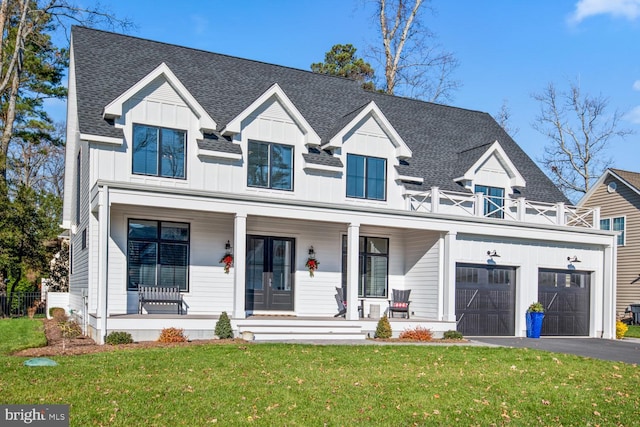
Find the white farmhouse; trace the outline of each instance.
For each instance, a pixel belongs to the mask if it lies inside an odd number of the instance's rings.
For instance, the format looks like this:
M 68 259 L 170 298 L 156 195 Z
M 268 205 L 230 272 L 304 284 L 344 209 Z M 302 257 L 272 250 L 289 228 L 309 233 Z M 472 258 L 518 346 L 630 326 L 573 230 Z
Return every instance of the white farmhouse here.
M 128 331 L 137 339 L 155 339 L 163 327 L 179 327 L 192 339 L 211 338 L 218 315 L 227 311 L 237 334 L 250 331 L 257 339 L 364 338 L 375 330 L 378 316 L 387 312 L 394 290 L 411 290 L 409 309 L 391 319 L 394 333 L 421 325 L 437 335 L 456 329 L 467 335 L 525 336 L 525 310 L 539 299 L 547 308 L 542 334 L 615 338 L 615 234 L 599 230 L 599 209 L 575 208 L 489 114 L 366 91 L 351 80 L 79 27 L 72 31 L 68 102 L 64 224 L 71 232 L 70 307 L 89 335 L 101 343 L 110 331 Z M 340 312 L 338 293 L 346 303 L 344 317 L 333 317 Z M 229 254 L 232 264 L 220 262 Z M 317 261 L 314 272 L 306 266 Z

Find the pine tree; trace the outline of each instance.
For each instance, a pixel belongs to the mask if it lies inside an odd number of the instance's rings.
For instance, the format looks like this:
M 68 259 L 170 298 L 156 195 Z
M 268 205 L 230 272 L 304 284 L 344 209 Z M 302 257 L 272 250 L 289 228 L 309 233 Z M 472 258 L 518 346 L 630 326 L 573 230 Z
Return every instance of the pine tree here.
M 223 339 L 233 338 L 233 331 L 231 325 L 230 320 L 226 312 L 222 312 L 216 324 L 215 329 L 215 334 L 218 338 Z
M 391 338 L 392 334 L 392 331 L 390 323 L 386 315 L 382 315 L 384 316 L 378 322 L 375 334 L 375 338 L 386 339 Z

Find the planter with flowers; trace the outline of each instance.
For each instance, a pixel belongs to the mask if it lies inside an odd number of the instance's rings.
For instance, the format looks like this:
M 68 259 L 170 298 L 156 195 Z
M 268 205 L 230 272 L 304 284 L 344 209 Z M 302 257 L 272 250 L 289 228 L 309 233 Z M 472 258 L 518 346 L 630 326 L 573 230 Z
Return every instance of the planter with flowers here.
M 544 314 L 544 309 L 543 305 L 539 302 L 534 302 L 528 307 L 526 314 L 526 320 L 527 338 L 540 338 L 541 331 Z

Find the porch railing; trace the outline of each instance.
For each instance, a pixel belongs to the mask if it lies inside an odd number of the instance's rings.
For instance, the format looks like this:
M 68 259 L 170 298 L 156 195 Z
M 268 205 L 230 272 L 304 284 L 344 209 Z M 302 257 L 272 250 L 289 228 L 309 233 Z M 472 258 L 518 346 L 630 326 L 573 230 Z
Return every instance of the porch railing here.
M 559 225 L 598 229 L 600 221 L 600 208 L 589 208 L 567 205 L 561 202 L 555 204 L 542 202 L 531 201 L 521 197 L 515 199 L 503 197 L 488 196 L 481 193 L 472 194 L 459 192 L 443 191 L 437 187 L 432 187 L 429 191 L 406 196 L 408 210 L 419 212 L 435 213 L 503 219 L 522 222 Z

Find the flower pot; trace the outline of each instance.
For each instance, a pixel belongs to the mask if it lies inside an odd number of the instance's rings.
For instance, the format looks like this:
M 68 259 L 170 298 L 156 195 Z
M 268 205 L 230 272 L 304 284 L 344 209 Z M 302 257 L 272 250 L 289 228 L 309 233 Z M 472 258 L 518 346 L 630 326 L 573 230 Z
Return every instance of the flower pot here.
M 526 312 L 526 324 L 527 338 L 540 338 L 542 323 L 544 317 L 544 313 L 540 312 Z

